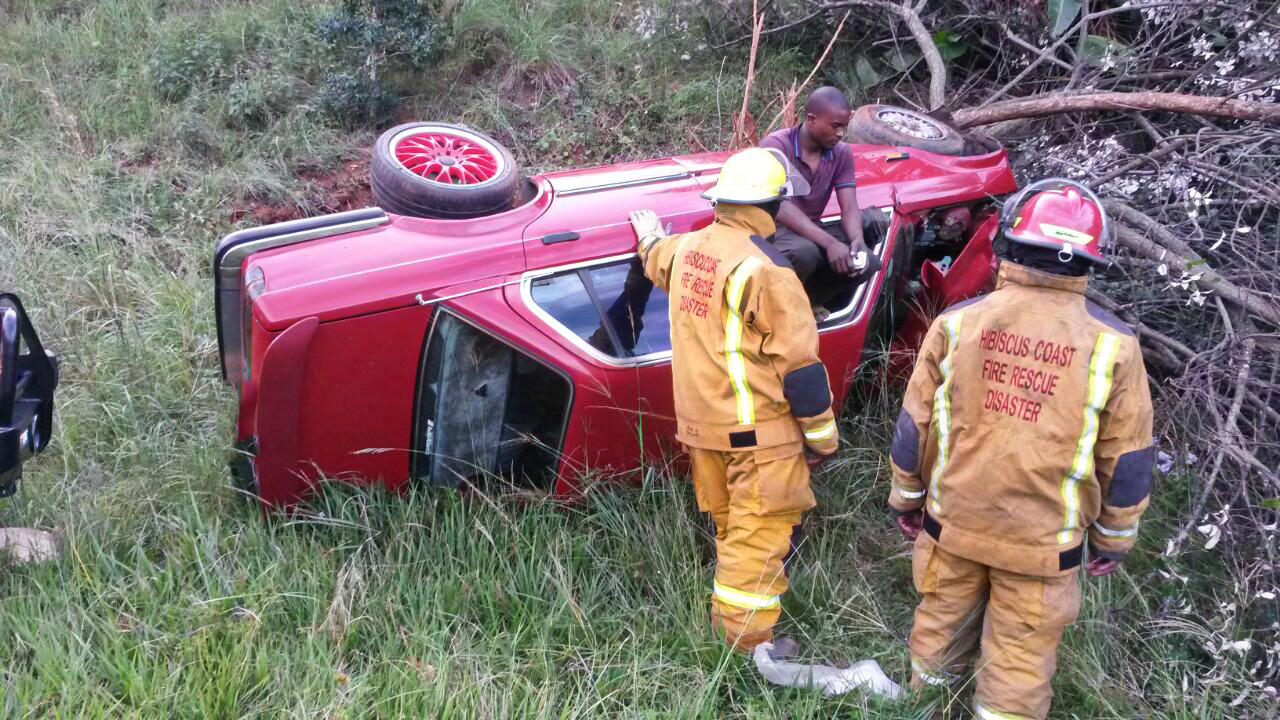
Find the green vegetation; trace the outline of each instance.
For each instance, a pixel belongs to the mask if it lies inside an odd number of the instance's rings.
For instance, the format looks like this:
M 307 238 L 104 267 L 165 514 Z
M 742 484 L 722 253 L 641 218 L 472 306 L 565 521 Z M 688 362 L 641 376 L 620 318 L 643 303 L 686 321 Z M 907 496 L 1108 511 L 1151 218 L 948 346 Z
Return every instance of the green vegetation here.
M 0 4 L 0 286 L 22 294 L 47 344 L 64 358 L 57 433 L 48 453 L 32 464 L 18 496 L 0 504 L 0 524 L 57 528 L 67 540 L 65 558 L 47 567 L 0 568 L 0 715 L 7 717 L 818 717 L 927 718 L 930 707 L 771 689 L 744 659 L 724 653 L 706 626 L 710 541 L 685 480 L 651 471 L 642 487 L 602 487 L 571 508 L 503 493 L 426 493 L 404 498 L 332 486 L 297 518 L 267 518 L 229 487 L 222 462 L 231 437 L 234 395 L 219 379 L 209 261 L 214 241 L 259 206 L 323 207 L 327 175 L 362 157 L 382 123 L 351 130 L 326 101 L 334 59 L 320 28 L 339 8 L 326 4 L 216 0 L 12 0 Z M 462 121 L 493 131 L 534 171 L 719 147 L 741 98 L 744 47 L 713 55 L 663 2 L 477 0 L 457 3 L 433 66 L 400 84 L 396 116 Z M 1191 581 L 1161 578 L 1159 553 L 1191 491 L 1179 481 L 1162 485 L 1138 554 L 1124 573 L 1088 584 L 1081 622 L 1066 636 L 1055 718 L 1223 718 L 1243 659 L 1227 656 L 1220 683 L 1200 682 L 1237 620 L 1206 614 L 1202 624 L 1166 621 L 1163 604 L 1176 595 L 1210 609 L 1230 599 L 1231 576 L 1208 551 L 1194 556 Z M 814 660 L 878 659 L 892 677 L 906 676 L 905 638 L 914 604 L 907 552 L 884 512 L 890 399 L 845 423 L 842 460 L 817 480 L 821 509 L 811 516 L 786 603 L 785 626 Z M 770 49 L 756 78 L 757 116 L 771 117 L 780 92 L 807 72 L 817 49 Z

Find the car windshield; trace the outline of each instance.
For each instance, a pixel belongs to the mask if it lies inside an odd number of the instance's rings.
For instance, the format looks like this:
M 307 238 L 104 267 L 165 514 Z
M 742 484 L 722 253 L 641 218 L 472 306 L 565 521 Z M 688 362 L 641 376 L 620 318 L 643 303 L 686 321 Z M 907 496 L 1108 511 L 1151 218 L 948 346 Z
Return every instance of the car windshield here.
M 533 280 L 531 286 L 532 300 L 565 329 L 599 352 L 614 358 L 633 358 L 671 350 L 666 295 L 645 278 L 638 260 L 623 260 L 569 271 Z

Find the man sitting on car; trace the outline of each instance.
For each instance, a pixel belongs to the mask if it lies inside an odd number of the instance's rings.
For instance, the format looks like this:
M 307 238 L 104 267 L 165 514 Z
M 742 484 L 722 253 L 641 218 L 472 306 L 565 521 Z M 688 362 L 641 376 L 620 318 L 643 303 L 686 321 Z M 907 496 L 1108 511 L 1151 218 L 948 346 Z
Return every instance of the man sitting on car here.
M 761 142 L 762 147 L 779 150 L 792 160 L 793 165 L 809 184 L 810 193 L 784 201 L 777 217 L 778 228 L 772 242 L 789 261 L 806 288 L 818 321 L 825 319 L 827 312 L 823 305 L 842 289 L 849 287 L 851 278 L 867 277 L 879 267 L 879 261 L 867 248 L 863 238 L 861 214 L 856 200 L 853 155 L 849 144 L 842 142 L 852 111 L 842 92 L 833 86 L 823 86 L 811 93 L 804 106 L 805 119 L 800 125 L 775 131 Z M 833 190 L 842 211 L 838 227 L 824 228 L 820 222 Z

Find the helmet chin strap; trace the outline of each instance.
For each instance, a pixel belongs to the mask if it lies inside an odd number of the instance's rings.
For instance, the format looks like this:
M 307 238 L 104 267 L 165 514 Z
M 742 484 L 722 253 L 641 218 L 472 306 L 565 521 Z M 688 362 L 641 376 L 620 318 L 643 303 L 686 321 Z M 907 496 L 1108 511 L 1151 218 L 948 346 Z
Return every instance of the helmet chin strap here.
M 1074 255 L 1073 248 L 1069 243 L 1056 250 L 1052 248 L 1033 246 L 1007 241 L 1006 253 L 1008 260 L 1023 266 L 1053 274 L 1075 276 L 1087 274 L 1090 265 L 1082 258 Z

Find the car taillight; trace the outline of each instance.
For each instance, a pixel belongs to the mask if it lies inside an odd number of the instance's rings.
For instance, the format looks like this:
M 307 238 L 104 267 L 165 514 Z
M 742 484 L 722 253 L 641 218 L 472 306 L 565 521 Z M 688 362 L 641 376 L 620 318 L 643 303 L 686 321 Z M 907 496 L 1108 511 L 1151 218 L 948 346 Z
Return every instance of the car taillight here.
M 266 290 L 265 276 L 261 268 L 255 265 L 250 267 L 245 273 L 244 282 L 244 297 L 242 303 L 242 320 L 241 324 L 243 357 L 243 381 L 248 382 L 250 378 L 251 365 L 252 310 L 254 301 Z

